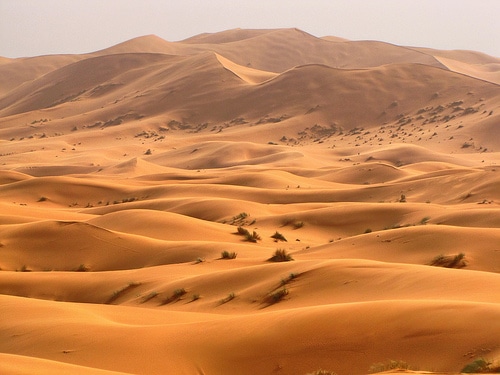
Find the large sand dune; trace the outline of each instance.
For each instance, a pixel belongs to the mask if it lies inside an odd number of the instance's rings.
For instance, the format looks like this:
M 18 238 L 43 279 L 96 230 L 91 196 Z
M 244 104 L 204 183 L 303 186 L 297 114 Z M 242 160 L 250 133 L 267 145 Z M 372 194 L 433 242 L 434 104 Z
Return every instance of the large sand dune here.
M 319 38 L 296 29 L 266 30 L 234 30 L 202 35 L 171 43 L 150 34 L 90 54 L 0 59 L 0 374 L 306 374 L 322 368 L 344 375 L 391 369 L 396 362 L 407 371 L 456 373 L 480 357 L 500 367 L 500 59 L 472 51 L 443 51 L 329 37 Z M 277 262 L 270 259 L 281 248 L 290 261 Z

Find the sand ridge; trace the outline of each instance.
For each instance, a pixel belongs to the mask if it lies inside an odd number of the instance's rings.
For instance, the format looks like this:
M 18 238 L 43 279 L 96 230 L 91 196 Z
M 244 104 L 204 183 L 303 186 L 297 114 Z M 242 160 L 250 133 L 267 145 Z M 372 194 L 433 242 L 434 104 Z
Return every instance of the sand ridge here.
M 498 121 L 500 114 L 499 59 L 472 51 L 444 51 L 312 35 L 294 28 L 274 30 L 235 29 L 171 42 L 149 34 L 100 51 L 79 55 L 59 55 L 0 60 L 0 373 L 168 374 L 306 374 L 322 368 L 343 374 L 367 374 L 375 368 L 391 371 L 390 360 L 408 364 L 406 372 L 457 373 L 477 358 L 500 362 L 500 143 Z M 273 262 L 278 249 L 285 261 Z

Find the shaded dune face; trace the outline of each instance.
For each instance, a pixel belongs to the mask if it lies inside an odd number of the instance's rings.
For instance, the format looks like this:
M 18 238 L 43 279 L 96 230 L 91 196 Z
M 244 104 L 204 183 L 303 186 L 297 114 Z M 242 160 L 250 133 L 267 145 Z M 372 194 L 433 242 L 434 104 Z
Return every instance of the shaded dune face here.
M 471 51 L 443 51 L 329 37 L 319 38 L 296 29 L 264 30 L 235 29 L 170 43 L 150 34 L 86 55 L 45 56 L 0 60 L 0 372 L 4 374 L 307 374 L 325 368 L 340 375 L 387 371 L 460 373 L 467 365 L 492 371 L 500 365 L 500 128 L 500 59 Z

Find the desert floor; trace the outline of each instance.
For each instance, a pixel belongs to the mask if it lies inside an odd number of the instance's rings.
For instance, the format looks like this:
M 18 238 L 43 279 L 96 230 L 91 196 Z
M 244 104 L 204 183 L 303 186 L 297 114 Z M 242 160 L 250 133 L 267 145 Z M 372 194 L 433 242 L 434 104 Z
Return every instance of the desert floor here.
M 0 373 L 10 374 L 307 374 L 323 368 L 341 375 L 362 374 L 399 367 L 418 372 L 457 373 L 479 357 L 498 365 L 500 348 L 500 59 L 471 51 L 441 51 L 397 46 L 373 41 L 348 41 L 332 37 L 317 38 L 298 30 L 237 30 L 169 42 L 148 35 L 87 55 L 62 55 L 0 60 Z M 284 259 L 272 259 L 278 249 Z

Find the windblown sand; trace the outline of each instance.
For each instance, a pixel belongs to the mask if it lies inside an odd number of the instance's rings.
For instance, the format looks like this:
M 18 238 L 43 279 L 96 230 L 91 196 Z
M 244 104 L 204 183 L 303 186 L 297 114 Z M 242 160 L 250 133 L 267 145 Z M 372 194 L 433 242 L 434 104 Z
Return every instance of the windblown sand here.
M 375 369 L 390 370 L 390 361 L 400 361 L 415 371 L 457 373 L 476 358 L 500 361 L 500 59 L 471 51 L 441 51 L 397 46 L 373 41 L 348 41 L 334 37 L 318 38 L 295 29 L 278 30 L 236 30 L 196 36 L 182 42 L 167 42 L 155 36 L 141 37 L 93 54 L 0 59 L 0 374 L 307 374 L 323 368 L 340 374 L 366 374 Z M 279 248 L 294 260 L 279 262 L 268 261 Z

